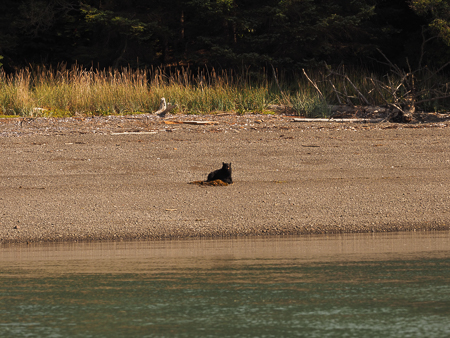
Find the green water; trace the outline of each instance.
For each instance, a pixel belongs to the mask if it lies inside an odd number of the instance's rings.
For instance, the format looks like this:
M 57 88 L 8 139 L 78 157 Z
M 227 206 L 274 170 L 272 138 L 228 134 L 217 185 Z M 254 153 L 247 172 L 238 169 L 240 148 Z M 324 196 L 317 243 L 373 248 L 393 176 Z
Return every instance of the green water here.
M 30 247 L 16 246 L 0 248 L 0 337 L 292 337 L 450 337 L 450 233 L 370 236 L 364 235 L 299 238 L 239 240 L 80 244 Z

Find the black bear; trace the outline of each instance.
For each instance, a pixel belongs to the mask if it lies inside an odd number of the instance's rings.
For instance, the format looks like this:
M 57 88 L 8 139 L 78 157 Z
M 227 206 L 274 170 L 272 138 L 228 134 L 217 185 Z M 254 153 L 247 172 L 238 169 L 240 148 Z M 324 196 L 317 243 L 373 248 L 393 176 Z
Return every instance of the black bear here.
M 212 172 L 208 175 L 207 182 L 213 181 L 216 180 L 220 180 L 226 183 L 230 184 L 234 183 L 232 181 L 231 173 L 232 175 L 231 163 L 224 163 L 223 161 L 223 165 L 221 169 L 216 170 Z

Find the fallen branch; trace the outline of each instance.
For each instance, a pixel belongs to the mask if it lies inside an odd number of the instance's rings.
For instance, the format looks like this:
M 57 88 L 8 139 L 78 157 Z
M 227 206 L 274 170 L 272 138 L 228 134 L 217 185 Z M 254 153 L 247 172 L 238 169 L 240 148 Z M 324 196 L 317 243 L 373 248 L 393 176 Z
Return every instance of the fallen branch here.
M 321 98 L 325 103 L 326 101 L 326 100 L 324 96 L 320 90 L 315 82 L 311 80 L 304 69 L 302 69 L 303 72 L 305 76 L 308 80 L 318 92 Z

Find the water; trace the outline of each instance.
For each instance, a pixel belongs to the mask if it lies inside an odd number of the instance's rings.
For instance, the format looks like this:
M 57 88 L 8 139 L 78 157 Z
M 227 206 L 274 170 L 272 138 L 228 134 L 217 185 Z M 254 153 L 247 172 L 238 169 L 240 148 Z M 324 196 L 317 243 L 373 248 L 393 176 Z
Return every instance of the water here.
M 166 242 L 137 242 L 66 244 L 19 246 L 4 246 L 0 248 L 0 337 L 288 337 L 450 337 L 450 232 L 422 233 L 322 236 L 258 239 L 174 241 Z

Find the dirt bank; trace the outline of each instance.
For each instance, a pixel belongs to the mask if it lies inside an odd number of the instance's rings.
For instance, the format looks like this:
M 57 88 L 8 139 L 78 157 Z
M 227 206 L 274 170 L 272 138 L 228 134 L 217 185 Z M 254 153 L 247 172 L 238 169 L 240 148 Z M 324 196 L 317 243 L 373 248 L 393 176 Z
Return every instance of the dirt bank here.
M 380 124 L 299 123 L 286 116 L 179 116 L 169 119 L 141 115 L 136 117 L 119 117 L 55 119 L 0 119 L 0 237 L 2 242 L 71 241 L 113 239 L 145 239 L 318 233 L 443 230 L 450 230 L 450 142 L 450 130 L 448 121 L 408 125 L 384 123 Z M 191 185 L 187 182 L 205 179 L 208 172 L 220 168 L 223 161 L 232 163 L 234 185 L 222 187 Z M 212 120 L 215 124 L 190 124 L 200 120 Z

